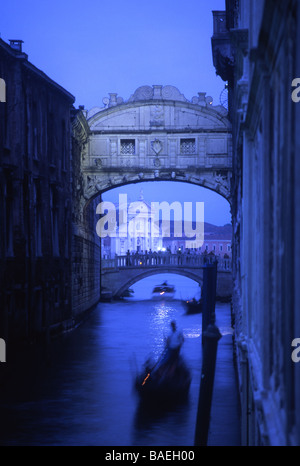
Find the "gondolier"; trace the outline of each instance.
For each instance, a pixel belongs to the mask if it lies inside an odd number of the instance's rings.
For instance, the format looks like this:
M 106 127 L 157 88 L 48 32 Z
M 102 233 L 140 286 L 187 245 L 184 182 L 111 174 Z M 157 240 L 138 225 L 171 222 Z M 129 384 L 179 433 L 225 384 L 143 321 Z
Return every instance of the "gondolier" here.
M 179 330 L 178 331 L 176 321 L 172 320 L 170 326 L 171 324 L 171 331 L 169 335 L 166 340 L 167 353 L 165 359 L 165 360 L 172 361 L 176 359 L 179 356 L 180 350 L 184 341 L 183 333 Z
M 174 402 L 183 401 L 188 394 L 191 381 L 191 376 L 190 371 L 180 354 L 180 350 L 184 341 L 183 333 L 177 329 L 176 321 L 171 321 L 171 331 L 166 340 L 166 345 L 160 357 L 156 363 L 147 360 L 143 370 L 137 376 L 135 380 L 135 387 L 143 401 L 152 402 L 157 406 L 159 402 L 170 407 Z

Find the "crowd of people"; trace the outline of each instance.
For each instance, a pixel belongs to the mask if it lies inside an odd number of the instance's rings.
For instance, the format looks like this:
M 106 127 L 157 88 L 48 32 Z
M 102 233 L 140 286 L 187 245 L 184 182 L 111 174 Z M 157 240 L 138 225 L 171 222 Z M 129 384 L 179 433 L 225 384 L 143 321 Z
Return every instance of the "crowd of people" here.
M 151 249 L 148 251 L 140 251 L 130 252 L 128 249 L 126 256 L 126 266 L 149 265 L 159 265 L 176 264 L 180 265 L 189 264 L 196 264 L 209 262 L 213 262 L 218 259 L 213 253 L 201 252 L 195 249 L 191 249 L 181 250 L 181 248 L 177 249 L 176 253 L 172 253 L 169 248 L 165 250 L 153 251 Z

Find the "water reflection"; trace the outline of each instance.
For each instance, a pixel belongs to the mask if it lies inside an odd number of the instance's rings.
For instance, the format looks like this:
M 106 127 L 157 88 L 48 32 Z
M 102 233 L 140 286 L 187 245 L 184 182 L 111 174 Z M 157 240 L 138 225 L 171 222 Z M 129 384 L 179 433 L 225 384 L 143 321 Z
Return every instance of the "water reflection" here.
M 132 438 L 134 445 L 175 445 L 174 440 L 174 434 L 179 429 L 188 428 L 190 404 L 188 399 L 185 402 L 173 409 L 165 409 L 152 407 L 139 403 L 136 410 L 133 423 Z M 159 440 L 159 432 L 164 432 L 164 436 L 165 440 Z M 177 445 L 181 444 L 178 437 L 179 442 Z
M 201 371 L 201 315 L 187 315 L 180 301 L 154 302 L 148 299 L 129 299 L 119 302 L 100 304 L 87 322 L 76 330 L 51 346 L 51 366 L 37 366 L 30 360 L 23 366 L 23 372 L 17 367 L 7 385 L 1 401 L 2 414 L 1 445 L 159 445 L 172 446 L 193 444 Z M 135 375 L 151 352 L 157 359 L 164 346 L 164 338 L 169 333 L 170 322 L 174 318 L 186 338 L 181 352 L 193 375 L 188 400 L 171 410 L 157 410 L 141 404 L 133 389 Z M 230 330 L 230 318 L 227 305 L 218 305 L 217 310 L 222 330 Z

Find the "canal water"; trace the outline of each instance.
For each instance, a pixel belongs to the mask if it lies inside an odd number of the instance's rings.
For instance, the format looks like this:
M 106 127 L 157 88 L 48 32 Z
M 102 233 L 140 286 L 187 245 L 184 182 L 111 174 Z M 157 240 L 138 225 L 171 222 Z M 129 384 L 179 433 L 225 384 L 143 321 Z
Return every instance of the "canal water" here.
M 53 343 L 47 356 L 48 364 L 44 364 L 35 356 L 28 360 L 12 374 L 8 372 L 1 399 L 1 445 L 92 445 L 115 446 L 192 446 L 194 441 L 201 368 L 201 314 L 187 315 L 181 300 L 199 295 L 199 285 L 184 277 L 164 275 L 161 280 L 159 276 L 151 277 L 134 285 L 134 297 L 111 303 L 100 303 L 86 322 L 73 331 Z M 155 412 L 142 409 L 133 387 L 134 377 L 148 356 L 159 357 L 164 345 L 164 339 L 174 318 L 186 337 L 181 353 L 191 371 L 192 379 L 189 396 L 186 402 L 171 410 Z M 176 286 L 175 300 L 169 301 L 153 301 L 150 295 L 154 285 L 161 283 L 163 279 Z M 216 303 L 217 323 L 223 335 L 231 333 L 229 304 Z M 6 364 L 9 369 L 9 359 Z

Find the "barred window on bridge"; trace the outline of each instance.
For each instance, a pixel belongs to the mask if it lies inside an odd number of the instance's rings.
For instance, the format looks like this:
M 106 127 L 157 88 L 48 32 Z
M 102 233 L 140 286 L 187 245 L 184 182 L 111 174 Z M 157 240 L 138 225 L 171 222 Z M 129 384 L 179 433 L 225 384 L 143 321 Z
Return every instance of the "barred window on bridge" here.
M 120 142 L 120 151 L 121 155 L 134 155 L 135 153 L 135 140 L 133 139 L 121 139 Z
M 185 139 L 180 139 L 180 153 L 183 154 L 195 154 L 196 148 L 196 143 L 194 138 L 183 138 Z

